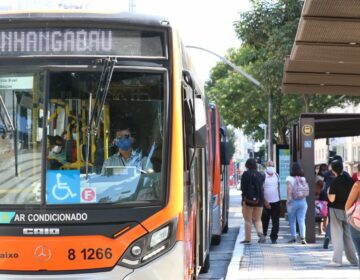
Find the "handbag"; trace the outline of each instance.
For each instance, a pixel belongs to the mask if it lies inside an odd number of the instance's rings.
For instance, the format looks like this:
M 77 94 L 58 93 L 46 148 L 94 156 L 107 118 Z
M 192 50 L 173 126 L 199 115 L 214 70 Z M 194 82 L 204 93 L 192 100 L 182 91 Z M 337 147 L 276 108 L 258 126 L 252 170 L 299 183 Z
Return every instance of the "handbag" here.
M 328 216 L 328 205 L 327 207 L 328 202 L 327 201 L 319 200 L 315 200 L 315 212 L 316 218 L 324 218 Z
M 346 211 L 347 219 L 348 223 L 357 230 L 360 231 L 360 199 L 356 200 L 353 205 Z

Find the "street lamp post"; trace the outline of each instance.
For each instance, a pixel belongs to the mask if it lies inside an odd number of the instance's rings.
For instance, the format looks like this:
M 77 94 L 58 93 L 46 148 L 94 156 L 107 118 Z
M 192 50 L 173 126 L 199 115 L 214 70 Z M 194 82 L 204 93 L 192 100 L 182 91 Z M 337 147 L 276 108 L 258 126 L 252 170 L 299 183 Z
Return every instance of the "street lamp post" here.
M 273 108 L 272 104 L 273 100 L 272 101 L 273 97 L 271 92 L 269 92 L 268 107 L 268 130 L 269 134 L 268 145 L 268 160 L 272 160 L 273 158 L 273 125 L 272 120 Z
M 258 126 L 264 130 L 264 155 L 265 161 L 268 161 L 269 160 L 267 152 L 268 149 L 267 144 L 267 125 L 263 123 L 262 123 Z
M 228 60 L 224 57 L 209 50 L 201 47 L 193 46 L 186 46 L 186 48 L 189 48 L 201 50 L 209 53 L 217 57 L 232 68 L 235 71 L 239 73 L 258 87 L 262 88 L 262 86 L 260 82 L 240 68 Z M 267 154 L 268 156 L 268 160 L 271 160 L 273 155 L 273 135 L 272 114 L 272 99 L 273 97 L 271 92 L 269 92 L 268 108 L 268 139 L 269 137 L 268 144 Z

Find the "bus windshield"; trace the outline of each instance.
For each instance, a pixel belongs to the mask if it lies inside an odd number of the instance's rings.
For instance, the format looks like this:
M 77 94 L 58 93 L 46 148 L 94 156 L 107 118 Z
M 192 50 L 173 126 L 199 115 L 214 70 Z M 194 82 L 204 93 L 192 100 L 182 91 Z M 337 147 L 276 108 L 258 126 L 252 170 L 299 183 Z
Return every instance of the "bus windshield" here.
M 101 71 L 70 71 L 64 68 L 56 71 L 29 73 L 1 73 L 0 78 L 0 95 L 3 102 L 0 105 L 0 177 L 0 204 L 41 204 L 52 205 L 75 204 L 111 204 L 150 203 L 162 200 L 164 193 L 161 181 L 162 167 L 162 153 L 164 134 L 164 87 L 165 76 L 163 72 L 125 71 L 119 67 L 114 70 L 104 104 L 95 101 L 98 84 L 101 77 Z M 93 122 L 89 124 L 89 116 L 95 111 Z

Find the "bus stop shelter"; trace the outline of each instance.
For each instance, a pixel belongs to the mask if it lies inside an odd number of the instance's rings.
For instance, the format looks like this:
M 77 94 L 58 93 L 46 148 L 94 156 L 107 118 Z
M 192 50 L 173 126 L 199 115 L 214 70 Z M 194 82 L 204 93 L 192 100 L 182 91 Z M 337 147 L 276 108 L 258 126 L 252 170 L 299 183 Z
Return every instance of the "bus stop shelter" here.
M 296 36 L 290 56 L 286 58 L 282 86 L 282 92 L 289 94 L 327 94 L 360 96 L 360 0 L 339 0 L 335 1 L 321 0 L 305 0 Z M 298 134 L 296 138 L 298 150 L 294 156 L 302 162 L 306 162 L 303 166 L 307 179 L 311 181 L 314 177 L 314 153 L 313 149 L 314 139 L 318 138 L 359 135 L 359 131 L 356 123 L 359 122 L 356 117 L 344 116 L 338 114 L 328 117 L 318 117 L 307 115 L 301 116 L 297 129 L 294 129 L 292 134 Z M 309 207 L 306 220 L 307 226 L 307 242 L 315 242 L 315 234 L 314 207 Z M 308 200 L 309 205 L 314 205 L 314 191 L 311 189 L 311 195 Z M 331 136 L 332 131 L 336 131 L 335 126 L 344 133 L 335 133 Z M 348 128 L 348 135 L 344 132 Z M 296 145 L 292 142 L 292 148 Z

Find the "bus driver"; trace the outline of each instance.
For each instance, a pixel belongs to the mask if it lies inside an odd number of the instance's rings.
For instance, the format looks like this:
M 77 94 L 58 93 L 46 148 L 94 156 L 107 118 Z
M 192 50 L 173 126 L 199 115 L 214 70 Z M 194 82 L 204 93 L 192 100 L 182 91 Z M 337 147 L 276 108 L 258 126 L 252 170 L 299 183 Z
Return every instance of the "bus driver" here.
M 137 167 L 139 171 L 145 172 L 145 168 L 147 160 L 147 157 L 142 157 L 141 153 L 138 152 L 132 149 L 132 145 L 135 139 L 131 137 L 131 132 L 129 128 L 122 128 L 117 130 L 115 136 L 115 140 L 114 138 L 113 143 L 118 149 L 117 153 L 111 156 L 105 161 L 103 165 L 101 174 L 106 175 L 105 171 L 106 167 L 119 166 L 133 166 Z

